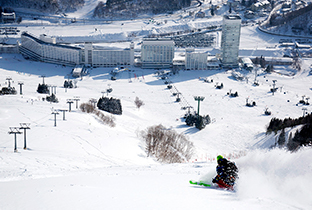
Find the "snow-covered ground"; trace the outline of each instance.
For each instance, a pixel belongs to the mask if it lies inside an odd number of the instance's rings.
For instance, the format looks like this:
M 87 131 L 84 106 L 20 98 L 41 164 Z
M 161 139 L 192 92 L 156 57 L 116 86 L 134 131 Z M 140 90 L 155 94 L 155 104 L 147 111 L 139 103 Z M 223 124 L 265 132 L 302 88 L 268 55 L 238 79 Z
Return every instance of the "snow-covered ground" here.
M 283 119 L 287 117 L 296 118 L 302 116 L 304 107 L 310 114 L 312 107 L 297 105 L 304 95 L 308 98 L 311 94 L 310 59 L 302 59 L 302 71 L 296 73 L 289 65 L 276 68 L 276 73 L 268 74 L 258 71 L 257 80 L 261 86 L 253 86 L 254 72 L 243 72 L 249 80 L 237 81 L 232 77 L 231 71 L 181 71 L 176 75 L 170 77 L 176 91 L 183 95 L 180 103 L 175 102 L 175 97 L 153 70 L 131 68 L 134 72 L 117 74 L 117 81 L 110 81 L 110 68 L 100 68 L 92 69 L 89 75 L 77 80 L 77 88 L 65 90 L 62 86 L 72 68 L 26 60 L 20 55 L 9 55 L 1 54 L 0 59 L 0 87 L 6 86 L 6 78 L 12 78 L 12 85 L 19 92 L 18 82 L 23 82 L 23 95 L 0 96 L 0 209 L 8 210 L 25 209 L 173 209 L 312 209 L 311 195 L 312 155 L 312 148 L 305 148 L 295 153 L 290 153 L 283 149 L 269 149 L 275 143 L 276 135 L 265 136 L 266 127 L 273 116 Z M 139 138 L 139 132 L 151 126 L 160 124 L 188 136 L 195 146 L 195 154 L 189 162 L 180 164 L 161 164 L 145 154 L 143 141 Z M 158 26 L 146 24 L 146 19 L 125 22 L 117 21 L 102 25 L 54 25 L 28 26 L 27 30 L 36 35 L 43 33 L 60 36 L 69 37 L 74 41 L 76 36 L 87 37 L 95 33 L 110 34 L 113 38 L 118 34 L 136 31 L 152 30 L 158 27 L 165 31 L 171 31 L 176 27 L 183 28 L 190 25 L 192 20 L 185 21 L 184 25 L 177 18 L 167 22 L 167 26 Z M 58 114 L 55 128 L 52 109 L 68 109 L 67 99 L 80 98 L 79 104 L 88 101 L 92 98 L 98 99 L 109 86 L 114 90 L 109 96 L 121 99 L 123 114 L 115 117 L 116 127 L 110 127 L 100 122 L 95 115 L 83 113 L 76 108 L 76 103 L 72 104 L 72 112 L 66 112 L 64 121 L 62 113 Z M 239 169 L 239 179 L 233 192 L 221 190 L 214 187 L 208 188 L 189 185 L 188 180 L 202 180 L 210 183 L 215 173 L 215 158 L 219 153 L 236 162 Z M 242 27 L 241 44 L 241 54 L 262 55 L 256 53 L 268 53 L 263 56 L 282 56 L 281 49 L 275 48 L 268 51 L 262 50 L 278 44 L 279 37 L 265 34 L 257 30 L 255 26 Z M 204 115 L 209 114 L 213 122 L 200 131 L 193 127 L 186 126 L 182 118 L 186 111 L 180 108 L 187 104 L 197 109 L 197 103 L 193 96 L 205 96 L 200 106 L 200 114 Z M 56 86 L 56 94 L 60 102 L 55 105 L 41 99 L 46 96 L 36 92 L 38 84 L 42 82 L 41 75 L 45 75 L 45 83 Z M 23 149 L 23 134 L 17 136 L 18 152 L 14 153 L 14 135 L 8 135 L 9 127 L 19 127 L 19 123 L 30 123 L 31 130 L 27 130 L 27 150 Z M 146 104 L 139 109 L 135 107 L 134 101 L 137 96 Z M 204 24 L 209 25 L 209 20 L 193 19 L 194 25 Z M 274 79 L 279 90 L 273 95 L 270 91 Z M 244 106 L 248 97 L 249 102 L 255 101 L 258 106 L 252 107 Z M 238 93 L 239 97 L 231 98 L 227 94 L 230 90 Z M 272 111 L 272 116 L 263 115 L 265 107 Z M 207 77 L 213 78 L 214 83 L 206 83 L 202 80 Z M 224 83 L 224 88 L 220 90 L 215 89 L 216 84 Z M 295 72 L 295 76 L 286 76 Z M 214 19 L 221 21 L 221 16 Z

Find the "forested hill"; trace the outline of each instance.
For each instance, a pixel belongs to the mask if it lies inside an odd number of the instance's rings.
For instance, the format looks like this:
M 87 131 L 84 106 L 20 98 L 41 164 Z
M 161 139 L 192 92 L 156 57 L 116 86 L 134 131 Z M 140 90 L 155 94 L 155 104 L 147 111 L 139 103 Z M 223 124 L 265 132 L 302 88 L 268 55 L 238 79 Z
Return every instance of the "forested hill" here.
M 190 6 L 192 0 L 169 0 L 171 1 L 165 0 L 107 0 L 106 4 L 100 1 L 94 11 L 94 17 L 100 17 L 98 18 L 109 17 L 135 17 L 140 14 L 144 14 L 151 13 L 156 14 L 160 13 L 173 11 L 181 9 Z
M 38 10 L 40 12 L 50 13 L 55 14 L 53 13 L 71 12 L 76 10 L 84 5 L 85 1 L 83 0 L 29 0 L 25 1 L 17 0 L 0 0 L 0 6 L 3 8 L 7 7 L 18 8 L 26 8 Z

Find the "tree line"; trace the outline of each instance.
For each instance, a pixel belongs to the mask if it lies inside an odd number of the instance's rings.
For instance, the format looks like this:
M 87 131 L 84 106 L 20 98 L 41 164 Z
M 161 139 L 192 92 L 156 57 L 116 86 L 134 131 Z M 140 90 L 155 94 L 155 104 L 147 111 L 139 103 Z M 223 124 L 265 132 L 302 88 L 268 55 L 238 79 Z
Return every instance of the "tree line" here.
M 78 8 L 83 6 L 85 2 L 85 0 L 33 0 L 29 1 L 11 0 L 0 0 L 0 6 L 5 7 L 29 8 L 38 10 L 39 11 L 50 13 L 57 13 L 74 11 Z
M 286 118 L 283 120 L 276 118 L 272 118 L 267 129 L 267 134 L 269 134 L 273 132 L 277 133 L 278 131 L 282 131 L 281 132 L 278 138 L 277 144 L 280 146 L 285 146 L 285 143 L 287 139 L 285 133 L 285 128 L 290 128 L 301 125 L 303 126 L 299 129 L 297 129 L 294 135 L 294 137 L 292 137 L 292 133 L 291 132 L 288 138 L 287 148 L 292 151 L 296 150 L 302 146 L 311 146 L 312 144 L 312 114 L 308 114 L 308 115 L 294 119 L 290 118 Z
M 103 1 L 99 2 L 94 11 L 93 16 L 101 18 L 108 17 L 135 17 L 140 14 L 152 13 L 155 14 L 170 12 L 182 9 L 182 8 L 190 6 L 192 0 L 173 0 L 169 1 L 165 0 L 107 0 L 105 4 Z

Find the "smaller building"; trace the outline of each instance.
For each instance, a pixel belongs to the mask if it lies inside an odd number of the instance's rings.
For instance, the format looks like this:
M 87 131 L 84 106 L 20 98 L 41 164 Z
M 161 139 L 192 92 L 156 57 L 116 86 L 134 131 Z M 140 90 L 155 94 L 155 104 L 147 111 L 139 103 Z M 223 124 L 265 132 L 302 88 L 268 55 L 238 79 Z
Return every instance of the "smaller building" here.
M 284 57 L 265 57 L 265 60 L 266 64 L 279 65 L 291 65 L 293 64 L 293 60 L 292 58 Z
M 10 54 L 18 54 L 19 52 L 18 45 L 6 45 L 0 44 L 0 55 L 1 53 Z
M 252 11 L 259 11 L 259 10 L 268 8 L 270 6 L 270 2 L 267 0 L 263 0 L 261 1 L 257 1 L 257 2 L 252 4 L 250 8 L 251 8 Z
M 249 71 L 253 70 L 253 63 L 251 59 L 247 57 L 243 57 L 242 59 L 241 57 L 241 62 L 243 66 L 243 68 L 247 69 L 245 70 L 251 70 Z
M 130 44 L 130 48 L 121 49 L 119 48 L 111 48 L 94 45 L 92 43 L 88 42 L 87 42 L 84 47 L 82 61 L 86 64 L 92 65 L 94 67 L 112 67 L 120 65 L 124 65 L 126 66 L 133 65 L 134 61 L 134 44 L 132 43 Z
M 236 7 L 240 5 L 241 4 L 240 0 L 228 0 L 227 4 L 231 6 L 232 7 Z
M 46 34 L 42 34 L 39 36 L 40 40 L 41 40 L 48 43 L 56 44 L 56 38 L 54 37 L 47 36 Z
M 200 11 L 195 14 L 195 18 L 204 18 L 206 16 L 205 12 L 204 12 L 200 10 Z
M 299 49 L 310 49 L 311 47 L 311 45 L 305 44 L 300 44 L 297 42 L 295 42 L 295 47 Z
M 256 15 L 254 12 L 250 10 L 246 10 L 244 13 L 244 17 L 248 19 L 251 19 L 255 17 Z
M 194 52 L 196 51 L 192 48 L 193 49 L 186 49 L 185 58 L 185 69 L 188 70 L 207 70 L 207 58 L 208 54 L 204 52 L 203 53 L 199 52 Z
M 172 67 L 173 63 L 174 53 L 174 41 L 168 38 L 150 38 L 146 39 L 143 39 L 143 41 L 141 47 L 141 58 L 142 68 L 156 68 L 154 69 L 168 68 Z
M 84 65 L 76 65 L 74 69 L 72 71 L 72 76 L 75 77 L 80 77 L 82 74 L 82 70 L 83 72 Z
M 220 69 L 221 64 L 220 59 L 219 59 L 215 56 L 208 56 L 207 61 L 208 61 L 207 65 L 207 69 L 212 70 Z
M 15 12 L 10 13 L 6 13 L 2 12 L 1 15 L 2 23 L 14 23 L 16 19 L 16 17 Z

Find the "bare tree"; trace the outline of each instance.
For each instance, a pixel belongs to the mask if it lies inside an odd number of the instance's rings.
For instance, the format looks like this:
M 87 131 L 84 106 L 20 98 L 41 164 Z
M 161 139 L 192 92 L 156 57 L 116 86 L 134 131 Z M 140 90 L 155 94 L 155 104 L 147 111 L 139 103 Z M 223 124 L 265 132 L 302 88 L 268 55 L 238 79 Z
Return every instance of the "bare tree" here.
M 297 57 L 295 58 L 294 58 L 293 62 L 292 66 L 293 64 L 293 68 L 299 71 L 301 70 L 301 60 Z
M 154 156 L 159 161 L 165 163 L 180 163 L 184 161 L 188 161 L 192 157 L 193 153 L 193 143 L 189 141 L 187 137 L 183 134 L 180 134 L 175 131 L 166 128 L 160 124 L 160 125 L 148 127 L 145 131 L 141 131 L 140 135 L 146 144 L 146 148 L 147 156 Z
M 110 126 L 110 127 L 114 127 L 116 126 L 115 121 L 114 115 L 113 117 L 112 115 L 108 116 L 103 114 L 102 111 L 98 110 L 97 111 L 91 103 L 82 103 L 80 106 L 80 110 L 83 112 L 92 113 L 96 115 L 103 123 Z
M 144 105 L 144 102 L 137 97 L 136 97 L 134 102 L 137 108 L 140 109 L 140 107 Z

